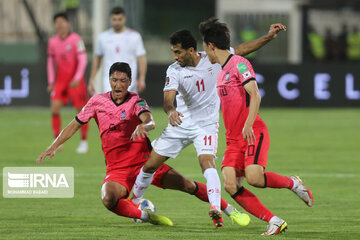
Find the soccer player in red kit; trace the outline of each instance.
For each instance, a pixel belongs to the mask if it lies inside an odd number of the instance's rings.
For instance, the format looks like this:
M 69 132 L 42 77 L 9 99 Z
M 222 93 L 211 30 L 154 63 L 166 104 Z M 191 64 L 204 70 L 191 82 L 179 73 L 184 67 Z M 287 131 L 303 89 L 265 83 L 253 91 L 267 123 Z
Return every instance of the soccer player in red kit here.
M 47 90 L 50 94 L 51 98 L 52 122 L 52 126 L 54 137 L 55 138 L 59 135 L 61 127 L 60 111 L 63 105 L 67 105 L 70 96 L 72 105 L 77 109 L 78 113 L 88 100 L 88 96 L 84 76 L 87 62 L 86 53 L 83 41 L 79 35 L 73 32 L 70 32 L 70 25 L 66 13 L 59 13 L 54 16 L 54 23 L 57 34 L 50 39 L 48 45 L 48 58 L 47 62 L 48 84 Z M 77 153 L 86 153 L 88 150 L 87 137 L 88 125 L 84 125 L 81 129 L 81 141 L 77 149 Z
M 42 163 L 46 156 L 53 157 L 57 148 L 67 140 L 79 129 L 84 125 L 92 118 L 94 118 L 98 126 L 102 143 L 102 147 L 105 157 L 107 170 L 102 189 L 102 200 L 104 205 L 111 211 L 121 216 L 141 219 L 155 224 L 172 225 L 171 221 L 164 217 L 154 216 L 146 212 L 140 210 L 130 201 L 126 200 L 134 184 L 139 171 L 148 159 L 150 155 L 150 143 L 147 137 L 149 131 L 153 129 L 155 125 L 147 103 L 136 94 L 128 91 L 131 81 L 131 69 L 127 63 L 114 63 L 110 69 L 109 74 L 112 91 L 106 93 L 94 95 L 79 113 L 61 133 L 48 149 L 41 154 L 37 160 L 38 163 Z M 201 200 L 208 202 L 207 190 L 205 184 L 191 181 L 180 174 L 166 164 L 162 164 L 156 173 L 151 184 L 161 188 L 178 190 L 192 194 Z M 237 210 L 232 206 L 221 198 L 221 209 L 230 213 Z
M 304 186 L 300 178 L 296 176 L 287 177 L 271 172 L 265 172 L 267 161 L 267 155 L 270 143 L 268 131 L 265 123 L 259 116 L 258 111 L 261 99 L 255 77 L 255 73 L 249 61 L 240 56 L 232 55 L 228 50 L 230 46 L 230 32 L 226 25 L 213 18 L 199 24 L 199 28 L 200 32 L 203 37 L 203 46 L 211 62 L 222 64 L 222 69 L 218 75 L 217 85 L 226 132 L 226 142 L 227 146 L 222 165 L 222 170 L 224 181 L 225 189 L 234 199 L 239 204 L 247 211 L 260 219 L 269 222 L 267 230 L 263 235 L 274 235 L 284 231 L 287 227 L 287 223 L 283 220 L 275 215 L 261 203 L 255 195 L 241 185 L 244 177 L 250 185 L 261 188 L 269 187 L 272 188 L 288 188 L 297 194 L 308 206 L 312 206 L 313 200 L 311 192 Z

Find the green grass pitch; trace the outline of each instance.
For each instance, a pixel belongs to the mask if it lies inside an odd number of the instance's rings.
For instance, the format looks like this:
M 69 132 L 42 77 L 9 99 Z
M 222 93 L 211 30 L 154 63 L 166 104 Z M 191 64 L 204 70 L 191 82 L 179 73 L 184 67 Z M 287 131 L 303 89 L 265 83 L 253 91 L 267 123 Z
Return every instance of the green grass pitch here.
M 267 170 L 286 175 L 299 174 L 314 194 L 314 206 L 310 209 L 289 190 L 263 189 L 248 188 L 256 194 L 265 205 L 280 217 L 286 220 L 289 226 L 288 231 L 272 239 L 358 239 L 360 232 L 360 196 L 359 192 L 360 178 L 360 109 L 261 109 L 261 116 L 267 123 L 271 138 L 271 142 Z M 52 160 L 46 162 L 41 166 L 72 166 L 75 171 L 75 196 L 71 199 L 11 199 L 0 197 L 0 239 L 263 239 L 260 234 L 266 230 L 266 223 L 251 216 L 251 224 L 245 228 L 233 225 L 228 217 L 224 215 L 225 227 L 216 231 L 208 215 L 208 205 L 185 193 L 150 187 L 144 196 L 155 203 L 158 213 L 171 217 L 175 225 L 171 227 L 154 226 L 149 224 L 134 224 L 132 220 L 117 216 L 105 209 L 100 198 L 100 191 L 105 171 L 105 166 L 96 123 L 92 120 L 90 124 L 89 143 L 89 154 L 79 155 L 74 153 L 80 138 L 78 133 L 64 145 L 64 151 L 58 152 Z M 35 159 L 52 142 L 52 134 L 50 124 L 50 110 L 41 108 L 1 108 L 0 113 L 0 167 L 35 166 Z M 190 145 L 176 160 L 170 159 L 167 163 L 191 179 L 204 182 L 196 156 L 194 147 Z M 150 135 L 151 139 L 157 138 L 167 123 L 167 118 L 161 109 L 152 109 L 158 127 Z M 225 150 L 224 127 L 220 124 L 218 155 L 217 167 L 220 167 L 223 154 Z M 74 117 L 73 109 L 64 109 L 62 113 L 63 127 Z M 222 195 L 228 202 L 241 209 L 223 189 Z

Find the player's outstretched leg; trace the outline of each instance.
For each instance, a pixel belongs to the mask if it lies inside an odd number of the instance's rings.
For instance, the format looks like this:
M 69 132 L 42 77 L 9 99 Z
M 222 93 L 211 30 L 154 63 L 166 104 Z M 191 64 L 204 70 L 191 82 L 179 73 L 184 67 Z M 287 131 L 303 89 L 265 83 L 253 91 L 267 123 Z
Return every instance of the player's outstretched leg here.
M 294 181 L 294 185 L 291 190 L 302 200 L 310 207 L 312 206 L 313 202 L 313 197 L 311 192 L 303 183 L 299 176 L 291 176 L 290 178 Z

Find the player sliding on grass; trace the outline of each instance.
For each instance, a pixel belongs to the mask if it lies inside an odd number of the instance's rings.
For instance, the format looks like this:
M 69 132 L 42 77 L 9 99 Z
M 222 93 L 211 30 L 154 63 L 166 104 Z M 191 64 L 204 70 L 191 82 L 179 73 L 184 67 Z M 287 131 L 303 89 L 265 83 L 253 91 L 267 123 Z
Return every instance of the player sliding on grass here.
M 175 158 L 184 148 L 193 143 L 196 150 L 200 165 L 204 176 L 207 182 L 206 185 L 210 208 L 209 214 L 217 228 L 223 226 L 220 201 L 221 195 L 221 183 L 216 168 L 214 160 L 216 156 L 217 146 L 219 113 L 220 101 L 216 91 L 216 87 L 217 75 L 221 68 L 220 64 L 212 64 L 204 52 L 197 52 L 196 40 L 188 30 L 182 30 L 174 33 L 170 38 L 171 50 L 173 51 L 175 63 L 169 66 L 166 75 L 166 80 L 164 90 L 164 111 L 168 114 L 169 125 L 153 143 L 154 148 L 148 160 L 139 174 L 135 183 L 132 201 L 137 204 L 141 199 L 147 187 L 151 184 L 155 171 L 169 158 Z M 272 24 L 269 33 L 257 40 L 237 46 L 234 50 L 236 54 L 245 55 L 256 50 L 277 36 L 278 32 L 286 28 L 281 24 Z M 247 215 L 236 212 L 230 215 L 230 218 L 241 225 L 247 225 L 250 219 Z M 176 96 L 177 108 L 173 104 Z
M 110 83 L 112 91 L 102 94 L 94 95 L 88 102 L 83 109 L 69 125 L 62 131 L 58 137 L 45 152 L 43 152 L 37 160 L 37 164 L 43 162 L 46 156 L 53 157 L 58 147 L 66 141 L 78 130 L 92 118 L 94 118 L 99 128 L 102 144 L 103 151 L 105 155 L 107 171 L 102 188 L 102 200 L 104 205 L 111 211 L 121 216 L 140 219 L 155 224 L 172 225 L 172 222 L 167 218 L 139 210 L 131 201 L 126 200 L 134 184 L 137 175 L 140 169 L 148 159 L 150 154 L 149 141 L 147 137 L 149 131 L 153 129 L 155 125 L 148 106 L 145 101 L 136 94 L 128 91 L 131 81 L 131 69 L 127 63 L 114 63 L 111 67 L 109 73 Z M 206 186 L 202 183 L 196 183 L 186 178 L 167 165 L 163 164 L 158 170 L 152 182 L 152 184 L 158 187 L 183 191 L 194 195 L 201 200 L 208 201 L 206 190 Z M 237 215 L 238 213 L 232 206 L 221 198 L 221 206 L 223 210 L 229 214 Z
M 238 203 L 247 211 L 262 220 L 268 221 L 269 225 L 267 231 L 262 235 L 274 235 L 284 231 L 287 227 L 287 223 L 275 215 L 263 205 L 255 195 L 242 186 L 242 182 L 245 178 L 250 185 L 261 188 L 269 187 L 274 188 L 288 188 L 297 194 L 308 206 L 312 206 L 313 200 L 311 192 L 304 186 L 300 178 L 295 176 L 287 177 L 271 172 L 264 172 L 267 161 L 267 157 L 270 141 L 268 132 L 265 122 L 258 116 L 258 111 L 261 99 L 255 78 L 255 73 L 249 61 L 242 57 L 232 55 L 229 50 L 230 42 L 230 32 L 226 25 L 217 21 L 217 19 L 210 19 L 199 25 L 200 32 L 203 37 L 203 46 L 211 62 L 221 64 L 222 68 L 217 78 L 217 90 L 220 97 L 221 105 L 226 132 L 226 140 L 227 148 L 223 160 L 222 167 L 225 189 L 234 199 Z

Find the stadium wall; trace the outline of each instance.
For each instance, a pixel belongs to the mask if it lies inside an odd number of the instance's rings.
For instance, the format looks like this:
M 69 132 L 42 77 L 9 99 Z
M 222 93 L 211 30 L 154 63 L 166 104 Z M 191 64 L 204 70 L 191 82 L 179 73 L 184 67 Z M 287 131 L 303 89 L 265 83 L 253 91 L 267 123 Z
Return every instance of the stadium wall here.
M 256 65 L 257 80 L 259 85 L 260 92 L 263 98 L 262 102 L 262 106 L 273 107 L 360 107 L 360 74 L 357 64 L 304 64 L 302 65 Z M 39 64 L 24 64 L 20 65 L 12 64 L 0 64 L 0 107 L 13 106 L 49 106 L 49 97 L 46 91 L 47 84 L 45 68 L 43 63 Z M 162 106 L 162 90 L 165 80 L 165 73 L 168 65 L 149 65 L 147 76 L 147 90 L 142 96 L 148 101 L 151 106 Z M 90 63 L 87 70 L 87 75 L 89 75 Z

